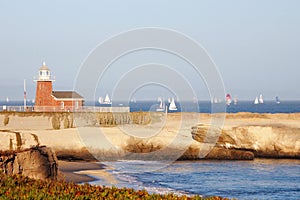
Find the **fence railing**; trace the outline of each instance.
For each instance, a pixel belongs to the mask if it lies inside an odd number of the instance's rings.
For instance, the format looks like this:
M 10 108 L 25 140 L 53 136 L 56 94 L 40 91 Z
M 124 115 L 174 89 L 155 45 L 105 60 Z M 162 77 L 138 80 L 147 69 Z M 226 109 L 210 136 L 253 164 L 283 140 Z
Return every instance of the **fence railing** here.
M 4 105 L 0 107 L 0 113 L 1 111 L 16 112 L 130 112 L 130 107 L 124 107 L 126 106 L 120 107 L 111 107 L 91 106 L 85 106 L 77 108 L 73 107 L 63 107 L 63 108 L 59 106 L 60 107 L 52 106 L 40 106 L 36 107 L 32 106 L 25 106 L 27 107 L 21 106 L 6 106 Z

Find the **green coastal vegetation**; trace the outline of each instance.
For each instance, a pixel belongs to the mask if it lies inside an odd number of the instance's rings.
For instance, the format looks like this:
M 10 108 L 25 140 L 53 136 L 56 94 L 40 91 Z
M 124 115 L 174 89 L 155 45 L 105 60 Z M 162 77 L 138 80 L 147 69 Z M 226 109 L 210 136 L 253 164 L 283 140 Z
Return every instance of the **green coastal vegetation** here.
M 191 196 L 193 197 L 185 196 L 179 196 L 171 193 L 163 195 L 161 194 L 150 194 L 144 190 L 137 190 L 126 188 L 122 188 L 99 186 L 93 186 L 89 184 L 79 184 L 69 183 L 62 181 L 49 181 L 51 180 L 44 181 L 31 179 L 20 175 L 7 176 L 0 172 L 0 199 L 129 199 L 127 200 L 134 199 L 152 199 L 181 200 L 179 199 L 185 200 L 189 199 L 202 200 L 224 200 L 228 198 L 216 197 L 209 197 Z

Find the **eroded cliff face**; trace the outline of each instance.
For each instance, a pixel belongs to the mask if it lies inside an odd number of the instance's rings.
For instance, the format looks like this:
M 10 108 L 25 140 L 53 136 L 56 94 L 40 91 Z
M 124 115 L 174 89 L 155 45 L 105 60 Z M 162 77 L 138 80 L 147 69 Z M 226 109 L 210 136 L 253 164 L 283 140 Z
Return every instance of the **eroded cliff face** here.
M 0 152 L 0 169 L 4 174 L 11 175 L 20 174 L 31 178 L 43 180 L 49 179 L 53 180 L 57 180 L 58 167 L 57 166 L 58 164 L 56 156 L 54 152 L 50 148 L 46 147 L 34 147 L 32 148 L 26 149 L 18 151 L 4 151 Z
M 220 135 L 216 143 L 216 147 L 232 150 L 241 150 L 253 152 L 255 157 L 274 158 L 300 158 L 300 128 L 286 127 L 282 125 L 272 125 L 268 126 L 256 125 L 250 125 L 248 126 L 230 127 L 226 127 L 222 130 Z M 206 138 L 212 136 L 210 135 L 214 135 L 212 131 L 209 135 L 208 133 L 209 125 L 200 124 L 192 128 L 192 138 L 201 143 L 204 143 L 210 140 Z M 216 135 L 218 134 L 216 131 Z
M 127 152 L 138 153 L 145 153 L 154 152 L 167 147 L 169 148 L 165 156 L 171 156 L 173 151 L 189 147 L 179 159 L 252 159 L 256 157 L 285 158 L 300 158 L 300 113 L 288 114 L 265 114 L 247 113 L 227 114 L 225 123 L 221 130 L 215 127 L 210 126 L 212 114 L 184 113 L 186 119 L 193 121 L 198 117 L 201 119 L 201 123 L 191 128 L 193 124 L 187 123 L 182 123 L 182 113 L 171 113 L 165 118 L 155 118 L 156 121 L 162 120 L 159 122 L 154 122 L 149 126 L 143 125 L 129 124 L 125 126 L 126 130 L 130 132 L 134 129 L 134 133 L 141 132 L 144 139 L 133 139 L 122 131 L 118 126 L 106 126 L 102 127 L 101 131 L 103 135 L 102 139 L 108 139 L 108 142 L 112 142 L 110 146 L 99 145 L 94 149 L 93 156 L 89 152 L 90 148 L 82 141 L 82 133 L 94 133 L 94 129 L 99 130 L 99 124 L 95 126 L 80 127 L 80 131 L 75 128 L 64 128 L 63 124 L 59 130 L 54 130 L 51 124 L 51 115 L 32 113 L 10 115 L 8 124 L 4 125 L 5 117 L 7 113 L 0 114 L 0 122 L 3 121 L 0 126 L 0 150 L 20 150 L 36 146 L 45 145 L 52 148 L 56 153 L 59 158 L 75 160 L 79 159 L 92 160 L 94 154 L 101 156 L 104 155 L 114 155 L 118 156 Z M 163 129 L 149 138 L 146 132 L 154 133 L 161 128 Z M 185 131 L 182 135 L 177 134 L 180 128 Z M 179 135 L 178 141 L 173 143 L 173 140 Z M 210 127 L 213 132 L 206 133 Z M 118 147 L 112 150 L 111 146 Z M 166 119 L 165 123 L 161 123 Z

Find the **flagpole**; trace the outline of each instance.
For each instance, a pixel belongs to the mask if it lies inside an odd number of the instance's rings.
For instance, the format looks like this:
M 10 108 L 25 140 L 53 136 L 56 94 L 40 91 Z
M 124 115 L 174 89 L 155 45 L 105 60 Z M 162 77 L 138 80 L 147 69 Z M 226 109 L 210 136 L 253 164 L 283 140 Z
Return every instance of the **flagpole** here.
M 26 79 L 24 79 L 24 111 L 26 111 Z

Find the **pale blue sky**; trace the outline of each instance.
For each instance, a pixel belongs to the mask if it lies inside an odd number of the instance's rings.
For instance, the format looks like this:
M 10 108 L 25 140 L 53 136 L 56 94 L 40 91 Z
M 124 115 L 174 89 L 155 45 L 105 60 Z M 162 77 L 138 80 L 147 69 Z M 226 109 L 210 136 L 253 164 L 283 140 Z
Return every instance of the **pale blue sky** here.
M 43 61 L 50 67 L 57 80 L 54 86 L 54 90 L 71 90 L 79 67 L 92 49 L 111 36 L 130 29 L 142 27 L 159 27 L 173 29 L 192 37 L 204 47 L 217 65 L 222 76 L 227 92 L 237 96 L 241 99 L 247 99 L 251 100 L 262 92 L 266 99 L 273 99 L 277 94 L 283 99 L 300 99 L 300 67 L 300 1 L 295 0 L 235 1 L 147 1 L 63 1 L 8 1 L 0 0 L 0 92 L 0 100 L 4 100 L 7 96 L 11 99 L 22 99 L 23 94 L 23 79 L 27 79 L 28 96 L 33 99 L 35 91 L 35 84 L 32 80 Z M 98 91 L 102 93 L 107 91 Z

